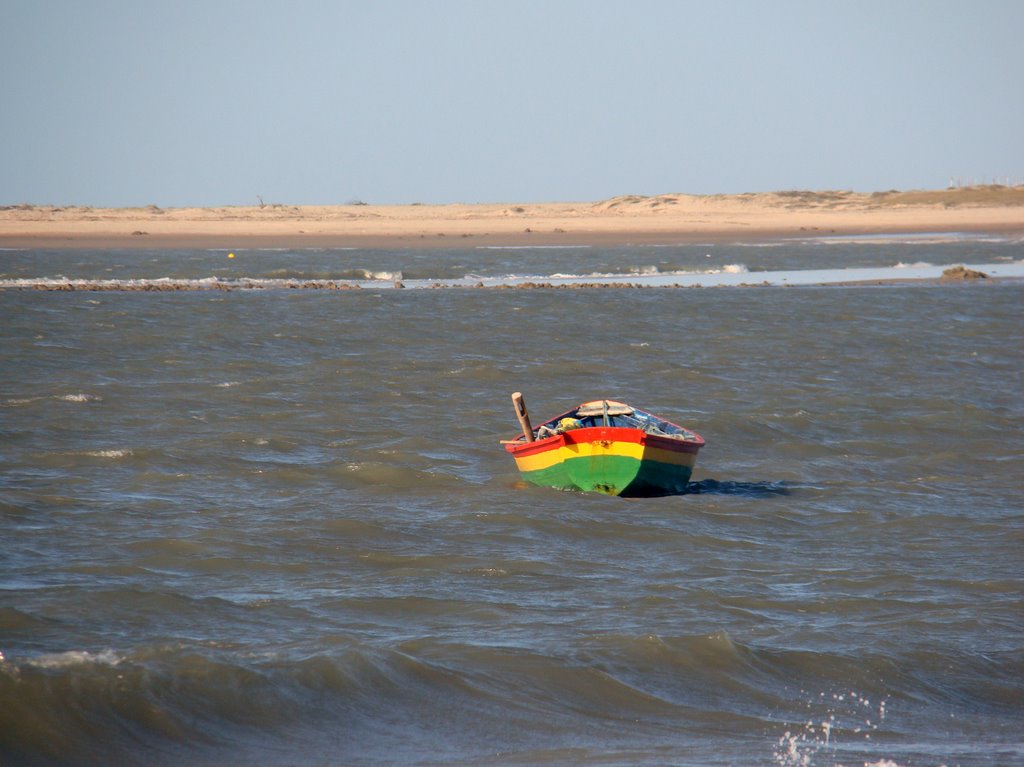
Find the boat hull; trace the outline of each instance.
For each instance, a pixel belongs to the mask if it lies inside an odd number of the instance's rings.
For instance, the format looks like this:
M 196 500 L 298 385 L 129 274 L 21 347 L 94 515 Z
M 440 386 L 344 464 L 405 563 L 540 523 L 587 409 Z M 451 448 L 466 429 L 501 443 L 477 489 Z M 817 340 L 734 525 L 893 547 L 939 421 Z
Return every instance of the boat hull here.
M 547 438 L 509 447 L 523 478 L 536 485 L 630 497 L 678 494 L 684 491 L 690 479 L 699 449 L 704 441 L 686 441 L 647 434 L 639 428 L 601 427 L 575 429 Z

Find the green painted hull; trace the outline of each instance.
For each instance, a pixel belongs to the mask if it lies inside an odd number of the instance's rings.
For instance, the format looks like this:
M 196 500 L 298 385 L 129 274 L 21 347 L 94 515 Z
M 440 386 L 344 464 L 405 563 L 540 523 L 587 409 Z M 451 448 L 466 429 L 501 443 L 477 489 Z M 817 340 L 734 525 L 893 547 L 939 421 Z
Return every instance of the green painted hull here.
M 608 495 L 628 497 L 647 497 L 683 493 L 693 472 L 691 467 L 621 456 L 610 456 L 573 458 L 546 468 L 520 473 L 524 479 L 535 485 L 561 489 L 603 493 Z

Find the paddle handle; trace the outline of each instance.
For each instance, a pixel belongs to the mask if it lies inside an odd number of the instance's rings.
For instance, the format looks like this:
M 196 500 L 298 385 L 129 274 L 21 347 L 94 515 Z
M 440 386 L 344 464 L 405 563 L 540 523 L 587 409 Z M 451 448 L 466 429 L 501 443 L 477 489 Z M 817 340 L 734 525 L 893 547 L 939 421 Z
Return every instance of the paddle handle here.
M 522 394 L 519 392 L 514 392 L 511 397 L 517 416 L 525 438 L 527 442 L 534 442 L 533 431 Z

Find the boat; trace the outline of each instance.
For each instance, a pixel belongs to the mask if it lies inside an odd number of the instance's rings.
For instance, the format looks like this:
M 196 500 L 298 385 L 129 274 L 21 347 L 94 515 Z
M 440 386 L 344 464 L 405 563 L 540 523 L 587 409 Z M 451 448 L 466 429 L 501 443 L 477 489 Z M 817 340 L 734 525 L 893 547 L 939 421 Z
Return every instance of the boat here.
M 534 485 L 628 497 L 662 496 L 683 493 L 689 482 L 698 452 L 706 442 L 701 436 L 690 430 L 620 401 L 603 399 L 586 402 L 533 428 L 521 393 L 517 392 L 511 396 L 522 430 L 522 436 L 501 442 L 514 459 L 523 478 Z

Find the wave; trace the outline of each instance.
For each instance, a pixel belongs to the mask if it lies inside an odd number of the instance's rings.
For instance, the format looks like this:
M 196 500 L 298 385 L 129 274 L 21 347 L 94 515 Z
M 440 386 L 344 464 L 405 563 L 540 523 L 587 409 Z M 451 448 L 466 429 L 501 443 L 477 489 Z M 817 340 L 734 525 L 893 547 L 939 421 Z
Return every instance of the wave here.
M 73 650 L 0 660 L 0 760 L 5 764 L 179 763 L 223 748 L 243 764 L 245 750 L 280 742 L 292 764 L 320 764 L 316 756 L 337 751 L 334 759 L 403 763 L 404 744 L 415 742 L 421 753 L 434 753 L 438 762 L 478 759 L 488 749 L 562 748 L 582 740 L 602 754 L 631 749 L 634 764 L 661 764 L 698 746 L 710 731 L 759 741 L 762 764 L 769 755 L 781 765 L 805 764 L 842 744 L 844 757 L 898 758 L 901 740 L 913 744 L 922 735 L 914 729 L 921 709 L 936 709 L 954 715 L 949 723 L 1015 716 L 1024 663 L 1021 655 L 906 653 L 896 656 L 760 648 L 737 642 L 723 632 L 697 636 L 599 635 L 548 648 L 454 643 L 423 637 L 380 648 L 328 632 L 316 647 L 266 648 L 220 643 L 152 645 L 130 650 Z M 306 761 L 298 760 L 286 745 L 300 740 L 312 750 Z M 878 753 L 872 739 L 882 735 L 891 751 Z M 629 728 L 607 726 L 613 722 L 631 722 Z
M 737 274 L 745 274 L 750 271 L 745 264 L 729 264 L 719 267 L 704 269 L 696 269 L 676 268 L 663 270 L 659 265 L 643 265 L 629 267 L 627 272 L 610 272 L 570 273 L 557 272 L 547 275 L 507 275 L 503 279 L 511 281 L 516 280 L 613 280 L 627 280 L 637 277 L 654 277 L 658 278 L 689 277 L 704 275 Z
M 62 401 L 71 402 L 89 402 L 100 401 L 103 399 L 99 395 L 95 395 L 83 393 L 71 393 L 73 394 L 55 395 L 55 398 Z
M 658 265 L 643 265 L 630 267 L 626 273 L 596 273 L 584 276 L 589 277 L 622 277 L 634 275 L 647 276 L 655 276 L 694 275 L 737 274 L 749 272 L 749 268 L 744 264 L 728 264 L 723 266 L 704 269 L 692 269 L 683 267 L 664 269 Z M 585 275 L 573 275 L 581 278 Z
M 333 280 L 354 281 L 377 280 L 399 280 L 403 278 L 403 273 L 399 270 L 374 270 L 362 268 L 353 268 L 327 271 L 322 269 L 278 268 L 280 269 L 268 269 L 260 279 L 283 281 Z M 222 282 L 225 278 L 220 278 Z
M 133 455 L 132 449 L 99 449 L 95 450 L 84 451 L 77 454 L 85 456 L 100 458 L 118 458 L 129 457 Z
M 126 657 L 109 649 L 98 653 L 83 651 L 69 651 L 58 653 L 44 654 L 25 661 L 25 667 L 45 669 L 64 669 L 76 666 L 101 665 L 111 666 L 116 665 L 124 661 Z
M 789 242 L 813 244 L 869 245 L 903 245 L 914 246 L 923 245 L 979 243 L 1010 244 L 1021 242 L 1021 238 L 1014 236 L 1001 236 L 988 233 L 962 232 L 915 232 L 911 233 L 874 233 L 839 235 L 820 235 L 814 234 L 793 238 Z
M 99 395 L 79 392 L 72 393 L 26 397 L 14 397 L 3 400 L 2 405 L 10 407 L 18 407 L 28 405 L 42 401 L 52 399 L 63 402 L 74 403 L 82 403 L 99 402 L 103 401 L 103 397 Z
M 353 279 L 246 278 L 225 279 L 217 277 L 195 278 L 151 278 L 105 279 L 21 278 L 0 280 L 0 290 L 93 291 L 211 291 L 293 289 L 348 289 L 360 287 L 360 282 L 369 282 L 386 279 L 380 276 L 386 274 L 390 280 L 394 273 L 383 272 L 372 276 L 364 276 Z M 360 274 L 369 275 L 373 273 L 360 270 Z
M 398 281 L 404 279 L 403 271 L 399 270 L 374 270 L 368 269 L 356 268 L 349 270 L 343 270 L 335 276 L 326 279 L 357 281 Z

